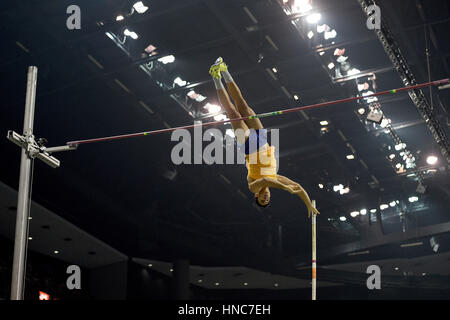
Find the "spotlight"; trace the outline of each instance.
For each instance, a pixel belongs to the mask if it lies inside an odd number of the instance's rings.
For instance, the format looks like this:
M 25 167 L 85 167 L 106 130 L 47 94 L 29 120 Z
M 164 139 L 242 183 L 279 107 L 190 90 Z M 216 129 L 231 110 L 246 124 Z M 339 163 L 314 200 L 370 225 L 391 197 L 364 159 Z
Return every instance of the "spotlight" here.
M 418 201 L 418 197 L 416 196 L 412 196 L 408 198 L 408 201 L 412 203 Z
M 136 32 L 132 31 L 128 30 L 130 29 L 125 29 L 124 31 L 124 35 L 127 36 L 128 36 L 135 40 L 138 39 L 138 36 Z
M 181 77 L 176 77 L 174 80 L 174 84 L 176 84 L 181 87 L 185 86 L 188 83 L 180 78 Z
M 312 1 L 308 0 L 294 0 L 294 2 L 291 8 L 292 13 L 304 13 L 309 11 L 313 8 L 312 7 L 310 3 Z
M 365 109 L 363 108 L 359 108 L 358 111 L 359 114 L 362 115 L 365 113 Z
M 325 126 L 326 126 L 328 125 L 328 121 L 324 120 L 325 121 L 320 121 L 320 125 Z
M 307 36 L 310 40 L 314 35 L 314 32 L 313 31 L 309 31 L 307 35 Z
M 393 201 L 388 204 L 392 207 L 395 207 L 396 203 L 397 202 Z
M 116 21 L 120 21 L 124 20 L 124 19 L 123 15 L 119 15 L 116 17 Z
M 377 209 L 372 209 L 371 208 L 370 213 L 376 213 Z
M 138 1 L 140 2 L 136 2 L 133 6 L 134 9 L 140 14 L 145 13 L 148 9 L 148 7 L 144 5 L 142 1 Z
M 299 99 L 298 95 L 295 95 L 293 96 L 294 100 L 299 100 Z
M 381 210 L 384 210 L 388 208 L 390 206 L 386 204 L 381 204 L 380 207 Z
M 336 192 L 337 192 L 343 189 L 345 187 L 341 184 L 333 186 L 333 191 Z
M 321 14 L 319 13 L 316 13 L 308 15 L 306 19 L 308 23 L 309 23 L 313 24 L 318 22 L 321 18 Z
M 330 70 L 334 68 L 335 67 L 334 62 L 333 64 L 332 62 L 328 64 L 328 67 Z
M 326 31 L 324 34 L 324 39 L 326 40 L 335 38 L 337 35 L 337 33 L 335 29 L 332 30 L 328 32 Z
M 323 184 L 318 184 L 319 188 L 322 189 L 324 188 Z
M 272 68 L 272 70 L 275 74 L 276 73 L 278 72 L 277 68 L 273 67 L 275 68 Z
M 438 159 L 436 156 L 432 155 L 430 156 L 428 156 L 426 161 L 429 165 L 433 165 L 437 163 Z
M 389 157 L 391 160 L 395 158 L 395 154 L 390 154 Z
M 224 114 L 221 114 L 214 116 L 214 120 L 217 121 L 219 121 L 228 120 L 227 116 Z
M 175 61 L 175 57 L 173 55 L 169 55 L 158 59 L 158 61 L 163 63 L 164 64 L 173 63 Z
M 366 215 L 367 213 L 367 209 L 363 209 L 361 210 L 360 211 L 361 216 L 362 215 Z
M 348 155 L 345 157 L 349 160 L 351 160 L 355 159 L 354 155 L 350 154 L 352 155 Z
M 339 221 L 345 222 L 347 220 L 345 216 L 341 216 L 339 219 L 341 220 Z
M 203 107 L 208 110 L 208 112 L 212 114 L 217 113 L 221 110 L 221 107 L 220 106 L 209 103 L 208 103 Z
M 355 217 L 359 215 L 361 213 L 358 211 L 354 211 L 350 213 L 351 217 Z

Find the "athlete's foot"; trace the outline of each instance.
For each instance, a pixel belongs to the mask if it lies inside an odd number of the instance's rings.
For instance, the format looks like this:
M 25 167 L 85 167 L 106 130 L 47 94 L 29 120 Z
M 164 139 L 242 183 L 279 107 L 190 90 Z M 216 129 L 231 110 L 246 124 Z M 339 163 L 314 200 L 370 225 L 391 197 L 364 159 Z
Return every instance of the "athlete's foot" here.
M 223 64 L 223 61 L 221 57 L 219 57 L 214 64 L 210 67 L 209 72 L 212 77 L 217 79 L 221 79 L 220 68 L 222 62 Z

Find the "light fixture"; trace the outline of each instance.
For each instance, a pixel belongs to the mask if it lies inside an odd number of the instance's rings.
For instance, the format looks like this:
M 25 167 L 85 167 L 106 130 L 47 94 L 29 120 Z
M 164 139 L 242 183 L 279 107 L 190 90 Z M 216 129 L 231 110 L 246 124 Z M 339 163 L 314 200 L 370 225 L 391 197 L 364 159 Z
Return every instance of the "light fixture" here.
M 152 264 L 148 264 L 148 267 L 152 267 L 153 265 Z
M 313 8 L 312 7 L 310 3 L 312 1 L 308 0 L 294 0 L 293 4 L 291 7 L 292 14 L 293 13 L 304 13 L 309 11 Z
M 360 211 L 361 216 L 362 215 L 366 215 L 367 213 L 367 209 L 363 209 L 361 210 Z
M 198 279 L 198 283 L 202 283 L 203 280 L 202 279 Z
M 30 217 L 28 217 L 29 220 L 33 220 L 32 219 L 31 215 Z
M 332 62 L 328 64 L 328 67 L 330 70 L 334 68 L 335 67 L 334 62 L 333 64 Z
M 201 95 L 197 93 L 193 90 L 192 90 L 187 93 L 187 96 L 194 100 L 198 102 L 201 102 L 205 100 L 206 98 L 206 97 Z
M 235 138 L 235 134 L 233 129 L 226 129 L 226 135 L 230 136 L 231 138 Z
M 244 286 L 248 286 L 248 283 L 246 282 L 245 281 Z
M 277 68 L 273 67 L 272 70 L 275 74 L 276 73 L 278 72 Z
M 183 80 L 179 77 L 176 77 L 173 82 L 175 83 L 173 84 L 176 84 L 181 87 L 185 86 L 187 83 L 187 82 Z
M 123 15 L 119 15 L 116 17 L 116 21 L 120 21 L 124 20 L 124 19 Z
M 31 236 L 27 239 L 29 240 L 32 240 L 33 238 Z
M 333 186 L 333 191 L 336 192 L 337 192 L 343 189 L 345 187 L 341 184 Z
M 308 23 L 309 23 L 313 24 L 318 22 L 321 18 L 321 14 L 319 13 L 315 13 L 308 15 L 306 19 Z
M 325 54 L 325 53 L 326 52 L 322 51 L 320 52 L 319 53 L 320 57 L 321 56 Z
M 339 192 L 341 195 L 346 194 L 350 192 L 350 188 L 348 187 L 345 188 L 340 190 L 339 191 Z
M 349 155 L 348 155 L 345 157 L 349 160 L 351 160 L 355 159 L 355 156 L 351 154 Z
M 390 154 L 389 157 L 391 160 L 395 158 L 396 155 L 394 154 Z
M 217 282 L 216 281 L 215 285 L 218 286 L 221 284 Z
M 385 204 L 381 204 L 380 207 L 381 210 L 385 210 L 385 209 L 389 208 L 389 205 Z
M 408 201 L 412 203 L 418 201 L 418 197 L 416 196 L 412 196 L 408 198 Z
M 144 5 L 142 1 L 138 1 L 140 2 L 136 2 L 133 6 L 133 7 L 136 11 L 137 12 L 140 14 L 145 13 L 148 9 L 148 7 Z
M 221 111 L 221 107 L 217 105 L 209 103 L 208 103 L 203 107 L 208 110 L 208 112 L 212 114 L 217 113 L 220 111 Z
M 438 159 L 436 156 L 432 155 L 430 156 L 428 156 L 426 160 L 426 161 L 429 165 L 433 165 L 437 163 Z
M 361 213 L 358 211 L 354 211 L 350 213 L 351 217 L 355 217 L 359 215 Z
M 324 36 L 325 40 L 332 39 L 334 39 L 337 35 L 337 33 L 335 29 L 334 29 L 330 31 L 325 31 Z
M 219 121 L 228 120 L 227 116 L 224 114 L 218 114 L 220 115 L 216 115 L 213 117 L 215 121 Z
M 299 100 L 299 99 L 298 95 L 294 94 L 293 98 L 295 99 L 293 100 Z
M 138 39 L 138 36 L 136 32 L 132 31 L 128 30 L 130 29 L 125 29 L 124 31 L 124 35 L 127 36 L 128 36 L 135 40 Z
M 59 252 L 60 251 L 56 250 L 55 249 L 54 254 L 58 254 Z
M 314 32 L 313 31 L 309 31 L 307 35 L 307 36 L 310 40 L 314 35 Z
M 388 204 L 392 207 L 395 207 L 396 203 L 396 201 L 393 201 Z
M 275 283 L 274 286 L 277 287 L 279 286 L 278 283 Z
M 345 222 L 347 220 L 345 216 L 341 216 L 339 219 L 341 220 L 339 221 Z
M 173 272 L 173 269 L 171 268 L 168 270 L 171 272 Z
M 158 61 L 163 63 L 164 64 L 173 63 L 175 61 L 175 57 L 172 55 L 168 55 L 158 59 Z
M 421 242 L 417 242 L 411 243 L 401 244 L 400 247 L 404 248 L 408 247 L 412 247 L 419 246 L 423 245 L 423 242 L 419 241 Z
M 377 209 L 372 209 L 371 208 L 370 213 L 376 213 Z
M 320 125 L 325 126 L 329 124 L 328 121 L 324 120 L 325 121 L 320 121 Z
M 395 146 L 395 150 L 399 151 L 406 148 L 406 144 L 405 143 L 401 143 L 396 145 Z
M 394 270 L 398 271 L 399 269 L 399 267 L 394 267 Z
M 324 185 L 322 184 L 318 184 L 319 188 L 322 189 L 324 188 Z

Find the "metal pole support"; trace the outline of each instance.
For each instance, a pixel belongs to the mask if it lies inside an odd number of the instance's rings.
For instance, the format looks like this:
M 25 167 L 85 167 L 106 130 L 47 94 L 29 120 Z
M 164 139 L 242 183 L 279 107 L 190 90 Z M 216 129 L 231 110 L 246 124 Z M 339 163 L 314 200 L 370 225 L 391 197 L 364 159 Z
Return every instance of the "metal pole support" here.
M 29 155 L 28 150 L 22 148 L 19 186 L 17 210 L 15 234 L 14 251 L 11 288 L 11 300 L 23 300 L 24 296 L 24 285 L 26 266 L 29 215 L 31 184 L 31 169 L 32 159 Z M 33 140 L 33 131 L 37 77 L 37 67 L 30 66 L 28 70 L 24 123 L 23 134 L 27 142 Z

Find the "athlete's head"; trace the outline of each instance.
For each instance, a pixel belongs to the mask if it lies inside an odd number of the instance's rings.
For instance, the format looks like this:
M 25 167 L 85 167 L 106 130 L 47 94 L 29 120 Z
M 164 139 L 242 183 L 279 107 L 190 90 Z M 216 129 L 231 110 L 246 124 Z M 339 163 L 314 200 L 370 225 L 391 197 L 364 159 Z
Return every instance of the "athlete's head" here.
M 266 186 L 267 187 L 263 187 L 258 193 L 255 193 L 255 198 L 257 205 L 259 205 L 261 207 L 266 207 L 269 205 L 271 196 L 269 188 Z

